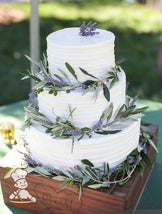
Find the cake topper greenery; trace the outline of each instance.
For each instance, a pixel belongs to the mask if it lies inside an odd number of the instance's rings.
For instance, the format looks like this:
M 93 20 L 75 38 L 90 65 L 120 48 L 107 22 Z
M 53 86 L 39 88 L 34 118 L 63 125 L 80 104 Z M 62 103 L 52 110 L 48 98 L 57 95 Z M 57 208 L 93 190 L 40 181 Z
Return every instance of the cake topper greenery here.
M 117 64 L 109 70 L 107 72 L 107 77 L 102 79 L 96 77 L 88 72 L 84 69 L 83 68 L 79 68 L 80 72 L 89 77 L 90 79 L 83 82 L 79 81 L 76 73 L 72 66 L 67 62 L 66 61 L 65 66 L 67 70 L 67 72 L 64 71 L 58 68 L 59 73 L 61 74 L 55 74 L 52 76 L 49 71 L 48 68 L 47 60 L 45 55 L 43 55 L 43 60 L 38 63 L 34 62 L 29 56 L 26 56 L 28 59 L 38 65 L 39 69 L 39 70 L 34 72 L 29 70 L 27 70 L 28 74 L 26 76 L 26 73 L 22 79 L 32 78 L 35 82 L 35 86 L 33 87 L 33 91 L 40 93 L 42 92 L 44 88 L 48 89 L 49 93 L 54 95 L 57 96 L 58 92 L 61 91 L 65 91 L 69 93 L 73 90 L 79 88 L 83 90 L 83 95 L 87 93 L 88 91 L 93 90 L 95 91 L 95 101 L 98 97 L 100 88 L 102 89 L 106 100 L 110 102 L 110 90 L 114 85 L 115 83 L 119 81 L 118 74 L 118 73 L 122 71 L 120 64 L 124 61 L 123 60 L 119 60 L 115 63 Z M 69 74 L 71 74 L 76 81 L 77 83 L 75 84 L 70 81 Z
M 96 31 L 97 29 L 100 25 L 98 25 L 95 21 L 94 23 L 91 21 L 87 24 L 86 25 L 84 21 L 83 23 L 80 27 L 80 31 L 79 34 L 83 36 L 93 36 L 97 34 L 98 34 L 100 33 Z

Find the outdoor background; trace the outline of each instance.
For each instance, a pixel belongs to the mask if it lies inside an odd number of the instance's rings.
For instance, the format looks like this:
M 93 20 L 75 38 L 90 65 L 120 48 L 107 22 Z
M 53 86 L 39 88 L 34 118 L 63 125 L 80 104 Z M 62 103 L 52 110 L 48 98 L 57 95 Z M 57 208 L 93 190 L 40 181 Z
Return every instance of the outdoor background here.
M 39 4 L 40 23 L 40 55 L 46 52 L 46 36 L 52 32 L 67 27 L 80 26 L 83 21 L 96 21 L 101 25 L 100 28 L 112 31 L 116 35 L 115 50 L 116 60 L 125 58 L 125 60 L 122 65 L 127 75 L 127 80 L 130 84 L 128 94 L 132 96 L 139 94 L 140 98 L 162 102 L 162 78 L 158 73 L 158 53 L 160 37 L 162 34 L 162 13 L 149 8 L 139 3 L 130 3 L 123 0 L 99 0 L 63 1 L 59 1 L 47 2 L 43 2 Z M 21 81 L 22 76 L 21 73 L 25 73 L 30 67 L 28 60 L 24 56 L 25 54 L 30 55 L 29 45 L 29 28 L 30 8 L 29 3 L 15 3 L 5 4 L 0 3 L 0 105 L 7 104 L 21 100 L 27 99 L 30 91 L 30 82 L 27 80 Z

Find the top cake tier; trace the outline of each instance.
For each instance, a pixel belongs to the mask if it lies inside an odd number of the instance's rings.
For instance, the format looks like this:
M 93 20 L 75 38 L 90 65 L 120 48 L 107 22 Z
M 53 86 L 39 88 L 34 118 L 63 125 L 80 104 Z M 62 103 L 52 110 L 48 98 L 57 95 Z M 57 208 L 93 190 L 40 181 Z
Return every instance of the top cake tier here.
M 100 33 L 93 36 L 83 36 L 79 34 L 79 28 L 67 28 L 51 33 L 47 38 L 47 55 L 49 66 L 49 70 L 51 75 L 56 74 L 60 74 L 58 69 L 62 69 L 63 71 L 67 71 L 65 66 L 65 62 L 68 62 L 74 69 L 77 75 L 79 81 L 83 82 L 90 78 L 85 75 L 80 71 L 79 67 L 83 68 L 91 74 L 99 78 L 103 78 L 108 76 L 107 73 L 115 64 L 114 49 L 114 43 L 115 37 L 113 33 L 105 30 L 98 29 L 96 30 Z M 70 81 L 74 83 L 76 82 L 73 76 L 69 74 Z

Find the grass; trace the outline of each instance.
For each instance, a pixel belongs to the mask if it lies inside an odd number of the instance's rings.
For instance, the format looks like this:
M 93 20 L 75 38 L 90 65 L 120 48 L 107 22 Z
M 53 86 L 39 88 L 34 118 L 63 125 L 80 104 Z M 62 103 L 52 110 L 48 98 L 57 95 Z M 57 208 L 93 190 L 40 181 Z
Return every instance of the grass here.
M 116 37 L 115 47 L 116 59 L 126 58 L 122 66 L 127 74 L 127 81 L 131 82 L 129 89 L 129 93 L 132 97 L 138 93 L 141 98 L 143 98 L 162 102 L 162 78 L 157 73 L 157 59 L 159 40 L 162 33 L 162 14 L 149 9 L 138 3 L 133 3 L 133 4 L 120 0 L 88 0 L 90 1 L 83 0 L 78 2 L 72 1 L 68 2 L 64 1 L 48 2 L 40 3 L 39 9 L 40 19 L 40 34 L 41 54 L 46 52 L 46 36 L 53 31 L 67 27 L 76 26 L 80 26 L 83 20 L 87 22 L 90 20 L 94 20 L 101 24 L 101 28 L 113 31 L 115 33 Z M 27 3 L 12 4 L 8 5 L 4 4 L 0 4 L 0 7 L 10 7 L 19 9 L 23 11 L 25 15 L 25 19 L 20 22 L 7 25 L 0 25 L 0 54 L 1 58 L 0 63 L 0 89 L 1 93 L 0 100 L 0 105 L 7 104 L 27 98 L 30 90 L 30 85 L 29 81 L 20 81 L 21 77 L 20 73 L 24 73 L 29 67 L 29 63 L 24 56 L 25 54 L 29 55 L 29 19 L 30 9 Z

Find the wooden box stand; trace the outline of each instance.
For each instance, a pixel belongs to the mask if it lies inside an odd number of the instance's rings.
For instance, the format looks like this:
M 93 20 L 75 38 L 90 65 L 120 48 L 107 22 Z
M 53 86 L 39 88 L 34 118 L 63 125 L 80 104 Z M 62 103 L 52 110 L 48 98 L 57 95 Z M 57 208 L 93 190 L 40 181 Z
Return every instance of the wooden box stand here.
M 139 174 L 137 168 L 134 172 L 130 180 L 122 187 L 118 186 L 116 188 L 111 194 L 107 194 L 94 190 L 87 188 L 82 188 L 82 195 L 80 201 L 78 198 L 78 193 L 75 193 L 74 189 L 75 187 L 71 187 L 68 185 L 61 191 L 57 192 L 60 188 L 61 182 L 54 180 L 50 178 L 41 176 L 34 173 L 31 173 L 26 176 L 26 180 L 28 181 L 28 191 L 32 196 L 36 198 L 36 203 L 17 204 L 12 203 L 9 199 L 9 197 L 12 192 L 11 187 L 14 189 L 14 181 L 10 178 L 4 179 L 4 175 L 8 172 L 9 168 L 0 167 L 0 177 L 4 199 L 5 203 L 9 205 L 15 206 L 32 212 L 42 214 L 47 213 L 52 214 L 87 214 L 91 213 L 96 214 L 120 214 L 127 210 L 132 210 L 131 213 L 135 210 L 141 196 L 150 174 L 152 172 L 146 165 L 143 178 Z M 155 150 L 150 146 L 148 149 L 148 154 L 150 158 L 153 166 L 155 161 Z M 158 131 L 158 126 L 155 124 L 149 126 L 153 133 L 157 135 Z M 156 138 L 153 143 L 157 144 Z

